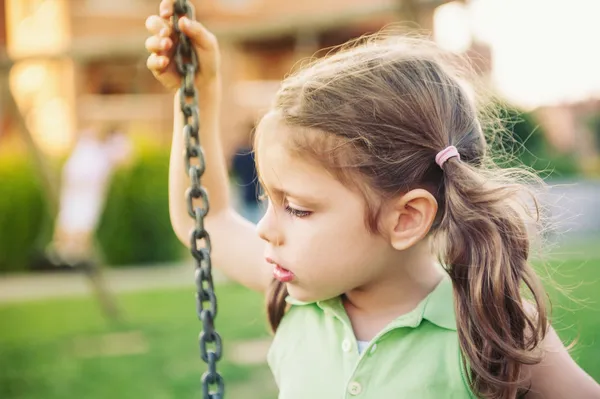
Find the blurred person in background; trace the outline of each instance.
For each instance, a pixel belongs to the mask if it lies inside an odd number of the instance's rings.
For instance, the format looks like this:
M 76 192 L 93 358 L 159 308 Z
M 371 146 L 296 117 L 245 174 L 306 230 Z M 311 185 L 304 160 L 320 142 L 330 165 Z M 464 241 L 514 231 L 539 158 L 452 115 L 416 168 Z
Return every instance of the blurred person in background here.
M 259 197 L 260 193 L 260 189 L 250 135 L 248 135 L 248 140 L 238 147 L 232 159 L 232 171 L 236 179 L 239 203 L 237 205 L 238 210 L 242 216 L 250 221 L 255 223 L 259 221 L 263 214 L 263 210 L 260 205 Z M 254 123 L 249 126 L 249 132 L 254 132 Z
M 113 172 L 119 167 L 127 164 L 131 161 L 132 146 L 127 136 L 115 126 L 97 127 L 84 130 L 80 136 L 62 171 L 61 186 L 59 202 L 59 209 L 55 225 L 51 250 L 53 256 L 61 261 L 71 264 L 90 259 L 94 256 L 93 246 L 95 232 L 101 216 Z

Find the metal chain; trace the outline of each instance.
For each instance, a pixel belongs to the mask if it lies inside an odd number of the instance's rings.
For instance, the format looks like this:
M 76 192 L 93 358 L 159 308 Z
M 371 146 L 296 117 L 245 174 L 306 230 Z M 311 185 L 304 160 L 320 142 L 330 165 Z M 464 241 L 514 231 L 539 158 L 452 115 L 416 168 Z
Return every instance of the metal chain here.
M 186 0 L 175 0 L 172 22 L 174 30 L 178 38 L 174 57 L 177 70 L 182 77 L 182 83 L 180 91 L 180 105 L 184 120 L 183 132 L 185 140 L 185 166 L 192 185 L 186 192 L 188 214 L 195 220 L 195 225 L 190 235 L 191 253 L 196 262 L 195 281 L 197 289 L 196 298 L 196 309 L 198 317 L 202 324 L 202 330 L 199 336 L 199 345 L 201 358 L 208 366 L 208 370 L 202 376 L 203 399 L 222 399 L 224 395 L 224 380 L 216 369 L 216 362 L 222 358 L 222 341 L 214 326 L 214 321 L 217 314 L 217 300 L 214 289 L 212 274 L 210 237 L 204 226 L 204 219 L 209 210 L 209 201 L 207 192 L 201 185 L 200 179 L 205 169 L 205 159 L 199 136 L 200 123 L 199 116 L 198 94 L 194 82 L 195 74 L 199 67 L 197 56 L 188 37 L 179 29 L 178 20 L 184 16 L 194 20 L 194 7 Z M 200 200 L 200 206 L 194 206 L 194 199 Z M 200 242 L 205 246 L 199 247 Z

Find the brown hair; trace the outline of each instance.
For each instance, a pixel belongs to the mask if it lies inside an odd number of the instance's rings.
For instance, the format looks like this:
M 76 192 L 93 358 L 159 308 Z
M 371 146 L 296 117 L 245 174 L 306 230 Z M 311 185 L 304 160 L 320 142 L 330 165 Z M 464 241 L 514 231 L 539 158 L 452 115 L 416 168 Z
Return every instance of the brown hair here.
M 540 356 L 536 349 L 546 333 L 547 323 L 545 296 L 538 278 L 528 262 L 530 248 L 529 227 L 524 216 L 525 205 L 519 206 L 527 189 L 522 177 L 535 181 L 536 177 L 522 170 L 509 170 L 497 168 L 487 154 L 481 110 L 465 79 L 464 68 L 459 68 L 454 56 L 445 54 L 428 40 L 403 36 L 379 37 L 353 44 L 296 72 L 286 79 L 277 95 L 273 109 L 288 126 L 299 128 L 292 135 L 293 149 L 303 156 L 310 156 L 336 175 L 342 182 L 351 183 L 365 195 L 368 208 L 365 224 L 375 233 L 377 229 L 377 213 L 382 201 L 417 187 L 429 189 L 439 202 L 439 211 L 430 234 L 434 248 L 453 283 L 458 334 L 466 374 L 476 395 L 487 398 L 515 398 L 522 387 L 522 365 L 538 363 Z M 277 328 L 285 312 L 286 286 L 274 280 L 268 299 L 268 314 L 273 331 Z M 441 169 L 435 162 L 435 155 L 449 145 L 457 146 L 461 159 L 450 158 Z M 520 291 L 525 285 L 531 293 L 532 305 L 528 305 Z

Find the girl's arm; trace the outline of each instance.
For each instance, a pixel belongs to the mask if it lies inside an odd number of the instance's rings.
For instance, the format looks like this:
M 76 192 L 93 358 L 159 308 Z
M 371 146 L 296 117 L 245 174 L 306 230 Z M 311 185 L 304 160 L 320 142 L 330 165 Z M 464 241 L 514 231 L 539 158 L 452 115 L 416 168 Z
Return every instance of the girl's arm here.
M 215 89 L 204 90 L 200 96 L 201 142 L 205 152 L 206 170 L 200 181 L 209 193 L 210 210 L 205 220 L 205 226 L 211 237 L 213 264 L 229 277 L 250 288 L 264 292 L 271 280 L 272 270 L 264 259 L 264 244 L 258 236 L 254 225 L 233 211 L 231 207 L 227 167 L 219 135 L 217 94 L 208 92 Z M 182 129 L 182 114 L 179 108 L 179 98 L 175 95 L 175 115 L 169 174 L 169 207 L 172 226 L 179 240 L 189 247 L 190 243 L 190 233 L 194 224 L 187 211 L 185 193 L 191 182 L 186 173 L 183 160 L 184 144 Z
M 543 342 L 542 347 L 545 353 L 543 360 L 538 364 L 531 366 L 526 366 L 531 376 L 530 385 L 530 390 L 525 397 L 528 399 L 561 399 L 566 398 L 589 399 L 596 399 L 600 398 L 600 385 L 596 382 L 574 362 L 567 350 L 560 340 L 553 328 L 550 328 Z
M 213 264 L 229 277 L 250 288 L 264 292 L 270 283 L 272 270 L 264 259 L 263 250 L 264 246 L 255 231 L 255 226 L 231 210 L 228 176 L 219 133 L 219 113 L 221 93 L 219 74 L 219 52 L 216 38 L 198 22 L 183 18 L 179 21 L 181 30 L 189 36 L 198 56 L 201 67 L 196 79 L 196 84 L 199 94 L 201 130 L 200 137 L 206 160 L 206 170 L 200 181 L 210 195 L 210 210 L 205 220 L 205 226 L 211 237 Z M 185 170 L 183 158 L 184 144 L 182 129 L 183 119 L 179 106 L 179 98 L 176 94 L 172 145 L 169 178 L 169 207 L 172 226 L 177 236 L 186 246 L 190 245 L 190 233 L 195 223 L 187 213 L 185 194 L 190 182 Z M 160 16 L 152 16 L 147 19 L 146 25 L 152 36 L 146 40 L 146 47 L 151 54 L 147 62 L 148 67 L 162 84 L 169 89 L 175 90 L 179 87 L 181 80 L 171 60 L 176 38 L 172 33 L 170 18 L 173 12 L 173 0 L 162 0 L 160 7 Z

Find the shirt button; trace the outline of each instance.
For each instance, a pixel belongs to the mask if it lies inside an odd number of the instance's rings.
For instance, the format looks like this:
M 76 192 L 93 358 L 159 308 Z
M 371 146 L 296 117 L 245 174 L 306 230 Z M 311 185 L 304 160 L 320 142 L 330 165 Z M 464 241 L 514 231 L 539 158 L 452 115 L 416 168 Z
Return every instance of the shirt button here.
M 373 344 L 371 347 L 371 348 L 369 352 L 371 354 L 372 354 L 376 351 L 377 347 L 377 344 Z
M 352 344 L 349 339 L 345 339 L 342 343 L 342 349 L 344 352 L 348 352 L 351 350 L 352 346 Z
M 352 395 L 358 395 L 361 393 L 362 389 L 361 385 L 358 382 L 354 381 L 355 382 L 351 382 L 348 387 L 348 392 Z

